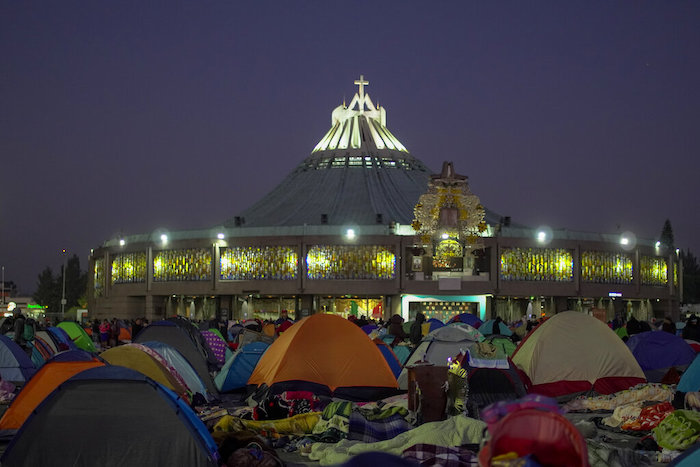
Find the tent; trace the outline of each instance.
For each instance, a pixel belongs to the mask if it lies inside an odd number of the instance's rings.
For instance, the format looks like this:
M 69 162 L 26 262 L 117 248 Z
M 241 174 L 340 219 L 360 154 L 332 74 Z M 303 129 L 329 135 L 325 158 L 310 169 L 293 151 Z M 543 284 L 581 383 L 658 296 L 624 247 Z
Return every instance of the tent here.
M 107 467 L 129 465 L 161 465 L 218 466 L 218 455 L 216 445 L 204 425 L 187 405 L 173 393 L 144 375 L 128 368 L 108 365 L 88 369 L 76 374 L 52 391 L 27 419 L 5 451 L 0 460 L 5 467 L 33 465 L 98 465 Z
M 53 334 L 48 331 L 44 330 L 37 330 L 35 333 L 35 340 L 41 340 L 45 345 L 51 349 L 52 354 L 56 354 L 60 351 L 59 346 L 60 342 Z
M 502 351 L 506 355 L 509 357 L 513 354 L 516 348 L 516 345 L 510 338 L 495 334 L 495 335 L 486 336 L 486 341 L 492 344 Z
M 673 367 L 677 370 L 685 370 L 695 358 L 696 352 L 683 338 L 664 331 L 648 331 L 632 335 L 625 343 L 629 348 L 650 382 L 660 382 L 668 371 Z
M 429 318 L 424 324 L 423 322 L 423 326 L 428 325 L 428 332 L 425 332 L 426 336 L 429 332 L 431 332 L 446 325 L 444 323 L 438 319 L 434 318 Z
M 626 345 L 606 324 L 592 316 L 577 311 L 566 311 L 557 314 L 543 322 L 525 337 L 512 356 L 512 361 L 518 368 L 530 392 L 554 397 L 568 395 L 593 389 L 601 394 L 608 394 L 622 390 L 646 381 L 643 371 Z
M 8 381 L 14 384 L 24 384 L 36 371 L 36 367 L 30 358 L 24 350 L 10 338 L 4 335 L 0 335 L 0 377 L 4 380 Z
M 79 349 L 75 343 L 65 330 L 59 327 L 48 327 L 47 330 L 53 337 L 58 343 L 59 351 L 68 350 L 72 350 Z
M 478 329 L 483 322 L 475 315 L 471 313 L 463 313 L 455 316 L 450 319 L 447 324 L 450 324 L 455 322 L 467 324 L 473 327 Z
M 200 347 L 194 342 L 187 331 L 173 322 L 168 320 L 156 322 L 142 329 L 134 339 L 134 343 L 144 343 L 150 341 L 158 341 L 167 344 L 177 350 L 182 356 L 186 358 L 206 387 L 211 396 L 216 397 L 218 394 L 212 378 L 209 372 L 209 367 L 204 353 L 200 351 Z
M 491 460 L 495 457 L 509 453 L 515 452 L 518 457 L 524 457 L 532 453 L 540 465 L 559 465 L 587 467 L 589 463 L 586 442 L 582 435 L 572 423 L 559 413 L 531 408 L 527 408 L 510 413 L 489 427 L 490 438 L 479 452 L 479 465 L 491 465 Z
M 148 341 L 141 344 L 150 348 L 156 352 L 167 361 L 172 368 L 181 376 L 189 390 L 194 394 L 198 393 L 207 400 L 212 400 L 214 397 L 208 393 L 206 386 L 192 366 L 180 352 L 168 344 L 156 341 Z
M 513 333 L 507 325 L 501 321 L 498 322 L 498 326 L 495 319 L 490 319 L 485 322 L 478 328 L 480 332 L 484 335 L 496 335 L 511 336 Z
M 467 399 L 469 414 L 472 418 L 480 418 L 481 409 L 495 402 L 520 399 L 526 395 L 526 390 L 515 366 L 507 357 L 506 353 L 501 349 L 497 347 L 492 359 L 484 359 L 479 354 L 479 343 L 472 343 L 466 353 L 461 353 L 452 361 L 457 361 L 467 370 L 468 384 L 468 395 Z M 483 343 L 489 343 L 487 338 Z
M 65 351 L 56 358 L 48 360 L 26 384 L 15 398 L 0 420 L 0 439 L 11 439 L 33 410 L 59 385 L 74 375 L 86 369 L 105 365 L 103 361 L 97 357 L 82 350 Z
M 92 340 L 81 326 L 74 322 L 68 321 L 64 321 L 57 324 L 57 326 L 65 331 L 78 348 L 91 352 L 96 352 L 97 350 Z
M 349 399 L 360 400 L 374 400 L 396 392 L 397 384 L 389 366 L 377 347 L 358 326 L 339 316 L 328 314 L 314 314 L 298 322 L 275 340 L 260 360 L 249 380 L 249 384 L 266 385 L 274 392 L 281 392 L 287 390 L 309 390 L 322 394 L 331 394 Z
M 227 392 L 246 387 L 249 378 L 260 359 L 270 345 L 263 342 L 258 341 L 252 342 L 243 347 L 238 349 L 228 360 L 214 379 L 217 389 L 221 392 Z
M 380 339 L 377 338 L 372 340 L 377 346 L 390 368 L 395 378 L 399 377 L 402 367 L 402 365 L 399 359 L 392 349 L 387 343 Z
M 190 338 L 204 358 L 210 371 L 217 371 L 220 367 L 218 361 L 212 351 L 211 351 L 199 329 L 193 322 L 180 316 L 175 316 L 165 321 L 173 323 L 182 329 Z
M 100 354 L 100 357 L 112 365 L 118 365 L 135 370 L 147 376 L 166 387 L 187 400 L 191 400 L 188 394 L 188 389 L 179 375 L 175 376 L 168 367 L 167 367 L 152 354 L 153 350 L 139 344 L 127 344 L 108 349 Z
M 457 356 L 462 350 L 466 350 L 468 346 L 475 342 L 482 342 L 484 338 L 479 331 L 469 325 L 461 323 L 453 323 L 439 328 L 425 336 L 413 352 L 408 358 L 400 375 L 398 381 L 400 388 L 406 390 L 408 387 L 408 367 L 419 361 L 427 361 L 439 366 L 447 366 L 447 359 Z
M 224 365 L 230 355 L 230 351 L 224 339 L 220 335 L 209 330 L 202 330 L 200 332 L 209 348 L 215 356 L 220 366 Z M 227 351 L 229 352 L 227 356 Z

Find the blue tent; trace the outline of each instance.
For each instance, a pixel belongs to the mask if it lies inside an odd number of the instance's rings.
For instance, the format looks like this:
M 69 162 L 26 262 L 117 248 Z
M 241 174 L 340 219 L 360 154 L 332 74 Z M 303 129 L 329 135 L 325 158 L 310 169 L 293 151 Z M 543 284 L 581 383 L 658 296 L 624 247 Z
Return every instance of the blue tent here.
M 686 450 L 680 455 L 672 460 L 668 467 L 695 467 L 700 465 L 700 443 L 694 443 L 694 445 Z
M 50 465 L 98 465 L 102 466 L 139 465 L 183 465 L 205 467 L 219 466 L 217 446 L 205 426 L 189 406 L 173 392 L 140 373 L 124 367 L 107 365 L 89 369 L 76 374 L 54 389 L 26 420 L 10 443 L 0 459 L 3 466 Z
M 140 344 L 151 348 L 167 361 L 180 375 L 186 383 L 188 389 L 193 393 L 199 393 L 208 400 L 213 400 L 213 396 L 208 393 L 206 386 L 188 360 L 175 348 L 165 343 L 157 341 L 147 341 Z
M 59 341 L 59 345 L 62 344 L 67 348 L 60 350 L 71 350 L 78 349 L 77 345 L 73 341 L 70 337 L 65 330 L 58 327 L 48 327 L 47 330 Z
M 682 392 L 693 392 L 700 391 L 700 359 L 696 357 L 688 367 L 681 377 L 677 387 L 677 391 Z
M 237 350 L 227 361 L 221 370 L 214 379 L 217 389 L 221 392 L 227 392 L 242 388 L 246 386 L 250 377 L 258 362 L 269 346 L 269 344 L 260 341 L 252 342 Z
M 492 335 L 497 334 L 505 336 L 512 336 L 513 333 L 506 324 L 501 321 L 495 329 L 496 319 L 490 319 L 485 322 L 478 328 L 480 332 L 484 335 Z
M 428 333 L 429 332 L 431 332 L 444 326 L 446 325 L 443 322 L 438 319 L 434 318 L 427 319 L 427 323 L 430 325 Z
M 374 339 L 374 341 L 384 358 L 387 362 L 393 374 L 397 379 L 401 372 L 402 366 L 400 360 L 389 345 L 380 339 Z
M 36 367 L 28 355 L 20 346 L 11 339 L 4 335 L 0 335 L 0 375 L 2 379 L 6 381 L 23 384 L 36 372 Z
M 631 336 L 626 343 L 650 382 L 659 382 L 672 366 L 682 371 L 695 359 L 696 353 L 689 344 L 679 337 L 665 331 L 647 331 Z

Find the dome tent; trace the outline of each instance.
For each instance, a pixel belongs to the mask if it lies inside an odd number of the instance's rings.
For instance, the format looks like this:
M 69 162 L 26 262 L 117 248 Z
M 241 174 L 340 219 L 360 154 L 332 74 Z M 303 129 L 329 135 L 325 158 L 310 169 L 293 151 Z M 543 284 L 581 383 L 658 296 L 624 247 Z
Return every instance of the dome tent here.
M 321 394 L 330 394 L 354 400 L 373 400 L 395 393 L 397 386 L 396 380 L 387 362 L 378 348 L 358 326 L 339 316 L 328 314 L 315 314 L 303 319 L 290 328 L 271 344 L 258 363 L 249 380 L 248 384 L 265 385 L 273 392 L 281 392 L 287 390 L 309 390 Z
M 620 338 L 603 322 L 584 313 L 573 311 L 567 311 L 557 314 L 545 321 L 532 331 L 520 344 L 512 356 L 512 360 L 530 387 L 528 392 L 554 397 L 568 395 L 591 390 L 604 394 L 616 392 L 646 381 L 644 374 L 631 352 Z

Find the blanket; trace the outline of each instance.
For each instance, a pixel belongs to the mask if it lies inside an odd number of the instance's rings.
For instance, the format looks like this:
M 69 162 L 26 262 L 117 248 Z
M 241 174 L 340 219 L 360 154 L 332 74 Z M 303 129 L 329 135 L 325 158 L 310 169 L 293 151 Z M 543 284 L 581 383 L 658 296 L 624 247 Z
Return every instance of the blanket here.
M 674 387 L 665 384 L 655 383 L 642 383 L 631 388 L 613 394 L 594 397 L 586 397 L 573 400 L 563 406 L 564 412 L 573 411 L 596 411 L 598 410 L 611 411 L 618 407 L 640 401 L 669 402 L 673 400 L 675 393 Z
M 405 419 L 402 415 L 398 413 L 379 419 L 373 419 L 365 418 L 362 413 L 358 411 L 353 411 L 349 418 L 349 426 L 348 439 L 358 440 L 364 442 L 375 442 L 390 439 L 413 428 Z
M 400 455 L 409 448 L 417 444 L 430 444 L 438 446 L 451 447 L 461 446 L 465 444 L 477 444 L 481 442 L 486 425 L 484 422 L 467 417 L 463 415 L 458 415 L 443 421 L 431 422 L 405 432 L 389 440 L 371 443 L 365 443 L 344 439 L 336 444 L 316 443 L 312 444 L 309 458 L 320 462 L 321 465 L 328 465 L 341 464 L 357 454 L 370 451 L 380 451 Z

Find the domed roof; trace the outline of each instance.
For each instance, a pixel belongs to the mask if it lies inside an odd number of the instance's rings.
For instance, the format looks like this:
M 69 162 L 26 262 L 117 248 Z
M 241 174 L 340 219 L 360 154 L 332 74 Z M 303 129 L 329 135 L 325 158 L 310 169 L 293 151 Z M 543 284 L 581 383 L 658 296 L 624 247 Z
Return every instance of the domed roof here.
M 360 87 L 349 106 L 341 105 L 332 111 L 332 127 L 315 147 L 309 156 L 302 162 L 274 189 L 239 215 L 225 222 L 226 226 L 260 227 L 306 225 L 343 225 L 352 224 L 363 225 L 399 223 L 410 224 L 413 217 L 413 209 L 420 195 L 426 191 L 431 173 L 423 163 L 411 155 L 406 148 L 386 127 L 386 112 L 384 108 L 374 105 L 363 89 L 369 83 L 362 77 L 354 82 Z

